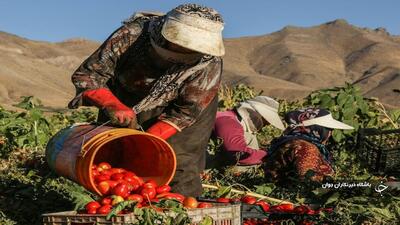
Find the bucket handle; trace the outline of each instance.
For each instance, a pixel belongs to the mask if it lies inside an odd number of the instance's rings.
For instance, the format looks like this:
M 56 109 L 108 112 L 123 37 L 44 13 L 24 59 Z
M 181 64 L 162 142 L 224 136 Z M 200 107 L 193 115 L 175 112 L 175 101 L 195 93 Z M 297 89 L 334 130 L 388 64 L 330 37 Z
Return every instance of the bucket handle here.
M 110 120 L 109 120 L 104 123 L 96 127 L 84 134 L 82 140 L 80 149 L 81 149 L 80 153 L 79 154 L 80 157 L 84 157 L 87 151 L 84 150 L 83 147 L 86 141 L 86 136 L 98 129 L 110 123 L 112 121 Z
M 80 157 L 84 157 L 85 156 L 87 152 L 83 147 L 86 141 L 86 136 L 98 129 L 110 123 L 112 121 L 110 120 L 109 120 L 104 123 L 94 128 L 83 135 L 81 146 L 80 148 L 81 150 L 79 154 Z M 142 126 L 138 124 L 136 124 L 136 129 L 139 129 L 144 132 L 144 130 Z M 133 127 L 132 129 L 134 129 Z

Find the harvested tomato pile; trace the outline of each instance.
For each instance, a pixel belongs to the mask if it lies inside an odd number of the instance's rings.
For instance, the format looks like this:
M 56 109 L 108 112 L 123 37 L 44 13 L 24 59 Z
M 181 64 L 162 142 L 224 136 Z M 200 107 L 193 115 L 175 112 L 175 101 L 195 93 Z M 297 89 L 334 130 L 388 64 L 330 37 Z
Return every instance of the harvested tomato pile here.
M 171 193 L 171 187 L 167 185 L 158 186 L 154 180 L 149 180 L 145 181 L 134 173 L 122 168 L 112 168 L 110 164 L 105 162 L 103 162 L 92 166 L 92 176 L 97 188 L 104 197 L 101 200 L 89 202 L 86 206 L 86 213 L 91 214 L 108 214 L 116 204 L 126 200 L 131 200 L 137 202 L 136 207 L 140 208 L 148 206 L 152 203 L 156 203 L 163 199 L 171 199 L 179 201 L 187 208 L 205 208 L 212 207 L 212 204 L 208 203 L 198 203 L 196 199 L 192 197 L 186 197 L 178 193 Z

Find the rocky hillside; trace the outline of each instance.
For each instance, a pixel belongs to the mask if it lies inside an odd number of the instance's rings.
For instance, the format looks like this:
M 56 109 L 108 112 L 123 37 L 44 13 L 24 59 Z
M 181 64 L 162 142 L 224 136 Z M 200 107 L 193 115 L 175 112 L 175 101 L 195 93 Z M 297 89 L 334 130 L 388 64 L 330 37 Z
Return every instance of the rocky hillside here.
M 306 95 L 312 90 L 340 85 L 346 82 L 356 83 L 361 86 L 366 96 L 377 97 L 386 104 L 391 106 L 400 107 L 400 38 L 389 34 L 382 28 L 372 30 L 355 27 L 342 20 L 338 20 L 310 28 L 287 27 L 277 32 L 263 36 L 238 38 L 225 40 L 227 54 L 224 58 L 224 83 L 231 85 L 239 83 L 245 83 L 258 89 L 263 90 L 265 94 L 275 97 L 290 99 L 297 99 Z M 45 105 L 56 108 L 63 108 L 74 94 L 74 89 L 70 81 L 70 75 L 79 64 L 96 49 L 99 43 L 81 39 L 73 39 L 58 43 L 32 41 L 0 31 L 0 105 L 9 106 L 18 101 L 20 96 L 33 95 L 41 99 Z

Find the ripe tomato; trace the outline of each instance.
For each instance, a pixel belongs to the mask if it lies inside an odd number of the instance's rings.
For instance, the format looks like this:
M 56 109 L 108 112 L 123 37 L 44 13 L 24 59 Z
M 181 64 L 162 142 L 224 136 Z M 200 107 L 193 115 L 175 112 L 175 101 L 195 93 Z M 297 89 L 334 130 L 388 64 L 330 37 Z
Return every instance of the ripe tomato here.
M 142 186 L 144 183 L 143 179 L 137 176 L 133 176 L 133 178 L 137 180 L 140 186 Z
M 186 197 L 183 202 L 184 207 L 189 208 L 197 208 L 198 204 L 197 200 L 193 197 Z
M 119 184 L 117 181 L 111 180 L 107 180 L 108 183 L 111 189 L 112 189 Z
M 139 189 L 140 187 L 140 186 L 137 180 L 133 180 L 130 182 L 128 182 L 128 186 L 130 190 L 131 191 L 135 191 Z
M 136 179 L 132 176 L 125 174 L 124 174 L 122 179 L 130 183 L 134 181 L 138 183 Z
M 124 173 L 127 171 L 125 169 L 121 168 L 112 168 L 108 170 L 110 171 L 110 172 L 114 174 L 119 173 Z
M 91 210 L 87 210 L 87 214 L 96 214 L 97 210 L 98 209 L 89 209 Z
M 294 205 L 292 204 L 279 204 L 281 205 L 276 205 L 272 207 L 271 206 L 271 211 L 285 212 L 289 212 L 293 211 L 294 207 Z
M 198 208 L 211 208 L 213 205 L 210 203 L 204 202 L 200 202 L 197 207 Z
M 141 195 L 137 194 L 133 194 L 131 195 L 130 195 L 127 197 L 127 201 L 128 200 L 137 201 L 135 202 L 141 203 L 143 201 L 143 197 Z
M 183 203 L 183 202 L 185 198 L 184 196 L 177 193 L 173 193 L 165 192 L 167 193 L 163 193 L 159 195 L 157 195 L 157 198 L 170 199 L 176 200 L 182 203 Z
M 110 176 L 102 174 L 101 175 L 97 175 L 95 178 L 94 176 L 95 182 L 99 183 L 103 181 L 109 180 L 110 178 Z
M 126 171 L 125 170 L 124 175 L 132 177 L 135 177 L 136 175 L 136 174 L 130 171 Z
M 118 181 L 123 179 L 124 175 L 125 174 L 119 173 L 115 173 L 111 175 L 111 180 Z
M 96 176 L 100 175 L 100 173 L 97 169 L 93 169 L 92 171 L 92 175 L 91 173 L 92 177 L 96 177 Z
M 105 197 L 107 198 L 103 198 L 101 201 L 101 204 L 104 205 L 111 205 L 112 201 L 113 200 L 109 197 Z
M 156 190 L 157 194 L 166 193 L 164 192 L 169 192 L 171 191 L 171 187 L 168 185 L 163 185 L 156 188 Z
M 264 212 L 268 212 L 270 208 L 269 204 L 262 200 L 257 201 L 255 204 L 261 206 L 261 208 L 262 208 Z
M 109 193 L 110 189 L 110 185 L 109 185 L 108 181 L 103 181 L 99 183 L 98 183 L 97 187 L 101 194 L 105 195 Z
M 157 187 L 157 183 L 153 180 L 150 180 L 146 181 L 146 183 L 142 186 L 145 188 L 156 188 Z
M 116 195 L 120 196 L 124 198 L 128 196 L 129 194 L 128 186 L 124 183 L 119 183 L 118 185 L 113 188 L 111 192 L 112 192 L 113 195 Z
M 243 203 L 250 204 L 255 204 L 257 200 L 256 199 L 255 197 L 249 196 L 245 196 L 241 198 L 241 200 Z
M 111 204 L 113 206 L 119 203 L 120 202 L 124 201 L 124 198 L 120 196 L 113 196 L 113 198 Z
M 229 203 L 230 201 L 230 199 L 229 198 L 219 197 L 221 198 L 217 198 L 216 201 L 220 203 Z
M 107 170 L 111 169 L 111 165 L 109 163 L 105 162 L 102 162 L 98 164 L 97 167 L 102 169 L 103 170 Z
M 156 196 L 156 192 L 155 188 L 144 188 L 140 191 L 142 192 L 140 192 L 144 199 L 151 199 L 155 197 Z
M 101 207 L 100 203 L 99 203 L 96 201 L 92 201 L 88 203 L 87 203 L 85 207 L 87 211 L 91 210 L 95 210 Z
M 109 170 L 102 170 L 100 173 L 100 174 L 105 175 L 109 177 L 110 177 L 114 174 Z
M 100 214 L 108 214 L 111 210 L 112 206 L 110 205 L 105 205 L 97 209 L 97 213 Z

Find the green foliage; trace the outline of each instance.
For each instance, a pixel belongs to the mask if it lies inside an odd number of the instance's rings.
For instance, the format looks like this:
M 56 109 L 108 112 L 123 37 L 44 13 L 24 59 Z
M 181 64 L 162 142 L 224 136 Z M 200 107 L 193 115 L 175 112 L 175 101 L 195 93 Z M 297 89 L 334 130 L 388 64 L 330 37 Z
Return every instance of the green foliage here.
M 59 177 L 51 172 L 44 161 L 44 149 L 49 138 L 62 128 L 78 122 L 93 122 L 96 118 L 95 111 L 86 108 L 70 112 L 46 113 L 40 101 L 32 97 L 24 97 L 21 103 L 15 105 L 21 108 L 17 113 L 0 108 L 0 224 L 41 224 L 40 215 L 47 212 L 64 211 L 81 208 L 95 197 L 80 186 L 64 178 Z M 336 208 L 334 214 L 322 214 L 320 220 L 330 224 L 360 224 L 365 221 L 377 224 L 395 224 L 400 217 L 400 204 L 399 191 L 394 190 L 388 191 L 381 198 L 373 189 L 332 191 L 324 189 L 312 182 L 299 181 L 293 178 L 290 183 L 283 185 L 265 182 L 262 167 L 253 167 L 244 171 L 238 171 L 235 167 L 212 168 L 203 176 L 204 182 L 224 187 L 215 192 L 211 191 L 204 192 L 204 197 L 230 196 L 235 198 L 237 194 L 231 192 L 232 188 L 252 191 L 272 197 L 289 200 L 296 203 L 319 204 Z M 287 111 L 308 106 L 324 107 L 331 111 L 335 118 L 356 127 L 355 131 L 335 132 L 329 148 L 334 150 L 336 178 L 344 178 L 374 181 L 385 179 L 374 176 L 359 164 L 360 160 L 354 150 L 357 129 L 365 127 L 373 127 L 387 129 L 398 127 L 400 120 L 400 109 L 388 111 L 376 100 L 362 98 L 359 88 L 349 85 L 341 87 L 317 91 L 312 93 L 302 101 L 292 102 L 281 100 L 279 112 L 282 118 Z M 150 208 L 138 209 L 126 202 L 124 207 L 132 210 L 139 219 L 137 224 L 152 224 L 156 221 L 172 225 L 188 224 L 189 219 L 181 206 L 173 201 L 162 202 L 153 206 L 165 209 L 162 213 Z M 220 92 L 220 110 L 232 108 L 238 103 L 261 94 L 243 84 L 233 88 L 223 88 Z M 273 138 L 280 135 L 282 132 L 268 125 L 259 132 L 258 137 L 262 146 L 267 146 Z M 217 155 L 221 150 L 222 141 L 218 139 L 211 139 L 207 151 L 212 155 Z M 210 218 L 205 218 L 201 224 L 211 224 Z M 176 214 L 166 214 L 167 210 Z
M 376 106 L 375 100 L 367 99 L 363 97 L 359 87 L 357 87 L 347 84 L 343 87 L 339 87 L 330 89 L 320 90 L 312 93 L 306 98 L 305 105 L 317 106 L 329 110 L 332 114 L 334 118 L 354 127 L 354 130 L 334 130 L 333 135 L 334 140 L 339 143 L 349 139 L 352 139 L 360 128 L 375 128 L 382 127 L 383 123 L 380 119 L 381 114 L 379 110 Z
M 17 148 L 18 149 L 32 148 L 38 151 L 42 151 L 51 137 L 61 129 L 78 122 L 94 122 L 96 118 L 95 111 L 86 108 L 68 113 L 58 113 L 46 116 L 39 101 L 31 96 L 29 97 L 23 97 L 23 101 L 15 106 L 25 109 L 21 112 L 14 112 L 8 111 L 0 107 L 0 158 L 6 158 L 10 152 Z
M 227 86 L 222 87 L 219 92 L 219 96 L 218 96 L 220 101 L 219 104 L 219 109 L 222 111 L 229 109 L 232 109 L 237 104 L 241 102 L 252 98 L 256 96 L 261 94 L 261 92 L 259 93 L 255 93 L 254 89 L 247 86 L 243 84 L 240 84 L 232 88 L 227 87 Z

